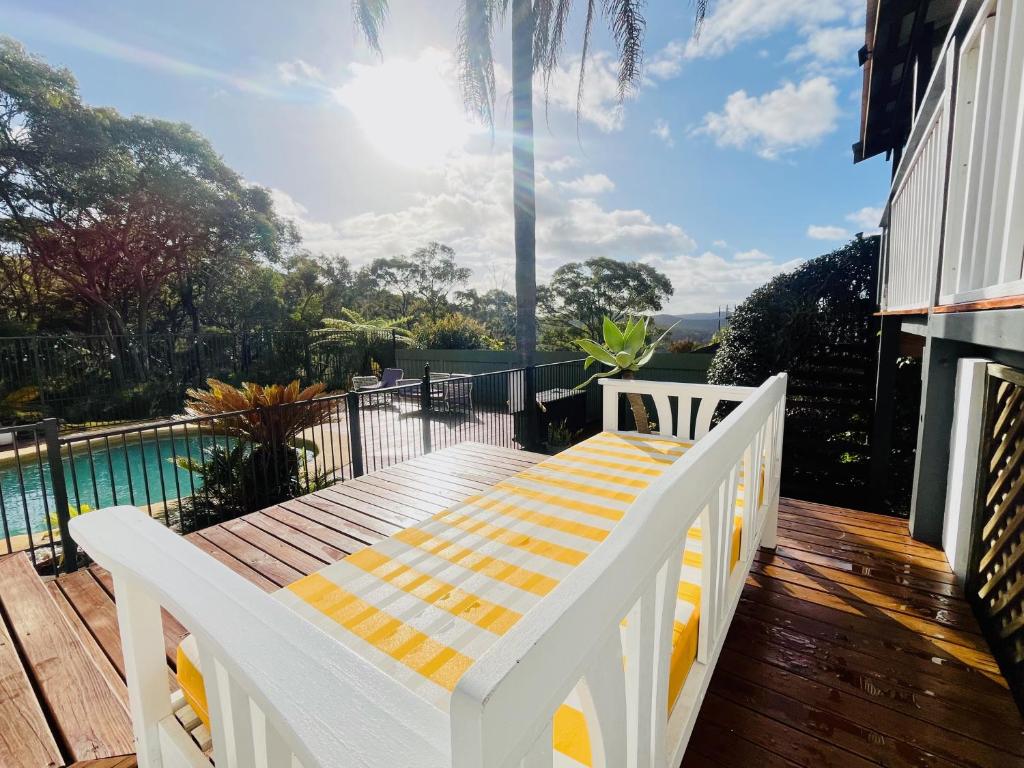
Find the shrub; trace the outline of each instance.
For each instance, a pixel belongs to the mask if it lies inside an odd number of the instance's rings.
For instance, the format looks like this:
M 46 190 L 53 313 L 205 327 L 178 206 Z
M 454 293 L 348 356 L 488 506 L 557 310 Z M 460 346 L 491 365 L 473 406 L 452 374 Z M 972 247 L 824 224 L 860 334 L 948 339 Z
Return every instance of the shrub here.
M 181 525 L 184 530 L 193 530 L 279 503 L 312 489 L 319 479 L 309 477 L 308 452 L 317 450 L 316 446 L 302 437 L 302 433 L 330 419 L 334 404 L 321 398 L 327 388 L 319 383 L 302 389 L 297 380 L 286 386 L 276 385 L 264 387 L 246 382 L 240 389 L 211 378 L 207 390 L 189 389 L 185 413 L 192 417 L 214 417 L 208 424 L 211 429 L 226 436 L 225 445 L 210 447 L 201 461 L 179 457 L 177 465 L 202 479 L 202 491 L 181 503 Z M 234 442 L 229 448 L 227 437 Z
M 413 330 L 413 334 L 419 346 L 428 349 L 493 349 L 498 346 L 487 334 L 485 327 L 477 321 L 460 314 L 452 314 L 433 321 L 427 320 L 417 325 Z
M 857 238 L 842 248 L 804 263 L 794 271 L 778 276 L 753 292 L 736 310 L 711 365 L 708 378 L 710 383 L 756 386 L 777 372 L 789 373 L 783 468 L 783 492 L 814 500 L 846 504 L 862 502 L 867 479 L 876 351 L 873 285 L 879 238 Z

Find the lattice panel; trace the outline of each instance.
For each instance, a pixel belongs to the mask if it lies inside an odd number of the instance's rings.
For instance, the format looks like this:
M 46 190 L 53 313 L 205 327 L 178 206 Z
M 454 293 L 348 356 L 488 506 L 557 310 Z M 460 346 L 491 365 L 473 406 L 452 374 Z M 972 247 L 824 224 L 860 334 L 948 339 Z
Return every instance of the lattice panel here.
M 985 633 L 1020 696 L 1024 691 L 1024 373 L 1000 366 L 990 366 L 988 403 L 982 451 L 981 480 L 979 487 L 979 511 L 975 555 L 976 564 L 972 593 Z

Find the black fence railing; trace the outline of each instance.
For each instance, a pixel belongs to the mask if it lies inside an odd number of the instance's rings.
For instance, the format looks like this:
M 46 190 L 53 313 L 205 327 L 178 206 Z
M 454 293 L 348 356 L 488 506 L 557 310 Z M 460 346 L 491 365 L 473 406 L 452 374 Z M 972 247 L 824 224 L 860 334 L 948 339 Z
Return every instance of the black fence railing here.
M 391 330 L 359 332 L 354 331 L 169 334 L 151 334 L 143 341 L 123 336 L 74 335 L 17 337 L 0 337 L 0 397 L 23 387 L 35 387 L 39 396 L 31 408 L 70 424 L 110 423 L 130 419 L 165 418 L 179 411 L 187 388 L 202 385 L 210 377 L 236 384 L 245 381 L 285 383 L 294 379 L 324 382 L 331 389 L 348 388 L 352 376 L 395 365 L 397 338 Z
M 26 550 L 40 572 L 56 574 L 77 569 L 80 558 L 68 534 L 69 519 L 102 507 L 124 504 L 138 507 L 173 529 L 186 533 L 280 503 L 430 452 L 468 441 L 527 450 L 555 449 L 591 428 L 600 416 L 599 387 L 575 388 L 588 377 L 581 360 L 474 375 L 432 374 L 428 365 L 422 377 L 403 379 L 393 387 L 358 390 L 285 405 L 117 427 L 71 435 L 60 435 L 56 418 L 0 431 L 0 554 Z M 2 446 L 5 434 L 13 438 L 13 445 Z

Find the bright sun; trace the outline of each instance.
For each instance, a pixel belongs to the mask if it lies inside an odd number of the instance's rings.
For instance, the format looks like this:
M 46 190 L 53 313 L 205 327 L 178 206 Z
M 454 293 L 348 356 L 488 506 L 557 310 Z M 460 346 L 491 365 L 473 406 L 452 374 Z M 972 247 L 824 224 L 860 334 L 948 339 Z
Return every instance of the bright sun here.
M 457 97 L 449 55 L 429 48 L 415 60 L 395 59 L 376 65 L 352 65 L 353 79 L 336 91 L 337 98 L 356 118 L 368 139 L 378 151 L 394 162 L 419 168 L 441 164 L 449 154 L 462 147 L 474 128 Z

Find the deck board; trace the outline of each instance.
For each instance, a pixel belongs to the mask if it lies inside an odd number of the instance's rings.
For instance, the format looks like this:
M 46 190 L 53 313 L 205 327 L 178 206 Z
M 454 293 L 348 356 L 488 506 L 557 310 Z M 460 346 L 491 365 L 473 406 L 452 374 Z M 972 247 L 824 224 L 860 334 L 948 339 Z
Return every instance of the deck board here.
M 759 551 L 683 763 L 686 768 L 919 766 L 988 768 L 1024 764 L 1024 724 L 984 643 L 961 591 L 938 550 L 908 538 L 905 521 L 785 498 L 780 509 L 780 546 L 776 552 Z M 188 536 L 190 541 L 269 592 L 480 491 L 541 459 L 539 455 L 463 443 Z M 79 620 L 76 631 L 96 640 L 91 657 L 109 663 L 108 678 L 119 679 L 119 646 L 112 633 L 113 606 L 109 574 L 95 567 L 60 586 L 50 585 Z M 169 657 L 185 630 L 171 619 L 164 624 Z M 114 757 L 82 768 L 132 768 L 131 758 Z

